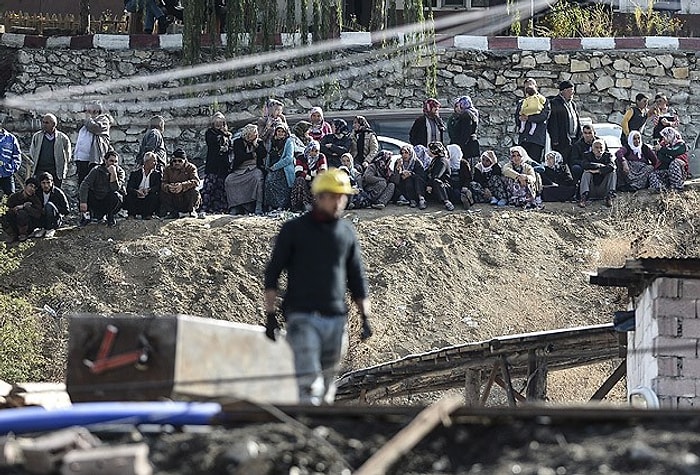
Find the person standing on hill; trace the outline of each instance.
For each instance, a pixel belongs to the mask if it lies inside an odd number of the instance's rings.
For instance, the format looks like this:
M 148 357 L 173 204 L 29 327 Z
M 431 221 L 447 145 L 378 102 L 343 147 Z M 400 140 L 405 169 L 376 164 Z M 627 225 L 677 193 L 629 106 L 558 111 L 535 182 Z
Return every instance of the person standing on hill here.
M 436 98 L 430 98 L 424 101 L 423 114 L 414 121 L 409 133 L 409 140 L 412 145 L 422 145 L 427 147 L 429 143 L 436 142 L 443 142 L 444 134 L 446 126 L 439 114 L 441 106 L 441 103 Z
M 582 135 L 580 118 L 576 105 L 573 100 L 574 92 L 574 84 L 566 79 L 559 84 L 559 95 L 550 98 L 551 108 L 551 113 L 547 123 L 547 127 L 551 140 L 552 149 L 559 152 L 568 165 L 570 162 L 571 148 L 572 144 L 579 140 Z
M 332 404 L 335 396 L 335 380 L 339 364 L 347 347 L 347 308 L 344 295 L 348 289 L 362 317 L 361 339 L 369 338 L 373 333 L 369 323 L 370 305 L 367 281 L 361 255 L 361 250 L 353 225 L 340 217 L 348 202 L 348 195 L 355 193 L 345 172 L 333 168 L 318 175 L 311 185 L 315 198 L 312 211 L 287 222 L 282 227 L 276 239 L 273 252 L 265 271 L 265 288 L 266 336 L 274 341 L 279 325 L 276 315 L 279 276 L 287 270 L 287 287 L 282 306 L 287 328 L 287 338 L 293 350 L 300 404 Z
M 164 132 L 165 121 L 162 116 L 156 115 L 149 120 L 149 128 L 142 138 L 139 150 L 136 156 L 136 165 L 142 165 L 144 161 L 144 156 L 147 152 L 151 152 L 155 154 L 157 158 L 157 168 L 161 171 L 167 166 L 167 151 L 165 145 L 163 136 Z
M 111 116 L 103 111 L 103 106 L 98 102 L 94 102 L 87 105 L 85 110 L 86 116 L 84 123 L 79 131 L 74 150 L 74 158 L 77 169 L 77 181 L 79 186 L 88 174 L 91 169 L 102 164 L 104 155 L 110 150 L 110 130 L 113 120 Z
M 67 135 L 57 129 L 57 119 L 55 115 L 49 113 L 42 116 L 42 130 L 35 133 L 32 138 L 29 153 L 34 163 L 32 172 L 32 176 L 39 177 L 42 173 L 47 172 L 55 177 L 54 182 L 57 187 L 61 189 L 62 181 L 67 177 L 68 166 L 72 152 L 72 148 L 70 140 Z
M 626 137 L 629 137 L 631 131 L 637 131 L 642 132 L 647 119 L 648 111 L 648 97 L 642 93 L 638 93 L 635 98 L 635 104 L 629 107 L 626 111 L 620 124 L 622 128 L 621 143 L 624 144 L 628 142 Z
M 546 99 L 543 101 L 541 109 L 535 110 L 526 107 L 525 98 L 517 104 L 515 115 L 515 124 L 518 131 L 518 144 L 525 149 L 529 156 L 537 162 L 541 162 L 546 140 L 547 130 L 547 122 L 550 116 L 551 108 L 550 101 Z M 527 78 L 523 84 L 524 90 L 534 90 L 533 98 L 538 104 L 541 96 L 538 91 L 535 79 Z
M 468 162 L 471 168 L 477 163 L 480 153 L 477 131 L 479 124 L 479 111 L 474 106 L 470 96 L 462 96 L 455 101 L 454 106 L 454 112 L 447 121 L 447 130 L 452 144 L 456 144 L 461 148 L 463 156 Z
M 6 195 L 10 195 L 15 192 L 15 187 L 14 174 L 20 169 L 22 161 L 20 146 L 17 137 L 5 129 L 1 120 L 0 123 L 0 190 Z

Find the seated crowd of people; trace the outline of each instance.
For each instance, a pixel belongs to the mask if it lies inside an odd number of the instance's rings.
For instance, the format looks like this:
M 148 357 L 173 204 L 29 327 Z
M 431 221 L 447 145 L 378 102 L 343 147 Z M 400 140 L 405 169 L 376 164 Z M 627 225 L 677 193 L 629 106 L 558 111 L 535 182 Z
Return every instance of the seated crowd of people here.
M 79 223 L 82 227 L 96 220 L 115 227 L 117 214 L 123 209 L 129 217 L 154 218 L 204 217 L 207 213 L 256 214 L 286 210 L 302 212 L 312 207 L 311 183 L 332 166 L 347 173 L 356 192 L 349 201 L 348 208 L 384 209 L 389 203 L 425 210 L 431 201 L 452 212 L 459 203 L 466 209 L 476 203 L 537 209 L 548 201 L 575 201 L 583 208 L 593 199 L 601 199 L 610 207 L 617 192 L 649 188 L 654 191 L 681 191 L 688 176 L 688 149 L 677 129 L 678 117 L 654 111 L 654 145 L 645 144 L 639 129 L 651 115 L 641 94 L 623 122 L 624 144 L 613 156 L 591 125 L 582 125 L 571 100 L 573 87 L 567 80 L 560 84 L 560 96 L 547 99 L 538 94 L 534 80 L 525 80 L 525 97 L 516 108 L 515 121 L 519 145 L 511 146 L 508 157 L 501 161 L 494 150 L 481 150 L 478 140 L 479 113 L 468 96 L 459 97 L 446 124 L 440 116 L 441 102 L 432 98 L 425 101 L 422 115 L 416 119 L 409 133 L 410 143 L 400 148 L 400 158 L 381 148 L 367 118 L 357 115 L 350 127 L 344 119 L 325 120 L 322 109 L 314 106 L 306 119 L 289 126 L 283 112 L 283 102 L 270 98 L 256 124 L 245 125 L 236 135 L 228 128 L 225 115 L 215 112 L 205 133 L 206 155 L 203 180 L 183 149 L 177 148 L 169 158 L 163 135 L 165 122 L 162 116 L 153 117 L 141 141 L 134 170 L 127 176 L 110 141 L 112 118 L 98 102 L 89 104 L 74 149 L 67 136 L 58 130 L 56 116 L 47 113 L 42 120 L 42 130 L 33 135 L 29 154 L 31 175 L 20 192 L 15 192 L 13 176 L 22 162 L 18 139 L 0 126 L 0 189 L 8 195 L 7 210 L 1 221 L 9 243 L 33 237 L 52 237 L 69 211 L 68 199 L 61 189 L 71 160 L 75 161 L 78 183 Z M 552 138 L 552 150 L 544 153 L 542 126 Z M 556 121 L 564 123 L 564 132 L 557 131 Z M 667 102 L 662 95 L 656 102 Z

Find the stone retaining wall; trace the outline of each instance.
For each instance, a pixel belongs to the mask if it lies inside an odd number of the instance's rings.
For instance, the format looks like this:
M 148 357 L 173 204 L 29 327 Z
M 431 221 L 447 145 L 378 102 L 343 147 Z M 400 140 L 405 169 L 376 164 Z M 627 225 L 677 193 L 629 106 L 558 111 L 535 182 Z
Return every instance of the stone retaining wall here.
M 558 82 L 567 78 L 577 84 L 576 100 L 583 116 L 591 117 L 594 122 L 618 122 L 634 94 L 644 92 L 651 96 L 658 92 L 665 92 L 681 116 L 681 131 L 690 143 L 699 131 L 700 97 L 695 86 L 700 75 L 696 52 L 700 39 L 666 38 L 589 38 L 579 39 L 455 37 L 441 42 L 437 56 L 438 72 L 437 95 L 445 106 L 443 116 L 449 116 L 451 100 L 461 95 L 469 94 L 481 112 L 480 140 L 483 147 L 494 148 L 501 157 L 516 136 L 513 115 L 516 102 L 522 97 L 521 84 L 526 76 L 536 78 L 544 95 L 555 94 Z M 352 47 L 336 53 L 342 64 L 328 68 L 336 79 L 329 88 L 316 85 L 294 90 L 294 81 L 314 81 L 320 74 L 310 72 L 292 60 L 280 61 L 272 66 L 257 64 L 242 71 L 251 78 L 248 83 L 214 93 L 200 93 L 197 105 L 179 108 L 177 99 L 167 102 L 167 97 L 185 83 L 182 79 L 159 81 L 164 102 L 155 106 L 144 100 L 118 101 L 108 104 L 116 119 L 112 134 L 114 144 L 128 162 L 135 151 L 148 118 L 156 113 L 164 115 L 169 124 L 166 133 L 169 150 L 181 145 L 192 154 L 199 150 L 209 116 L 217 108 L 233 119 L 254 118 L 267 95 L 284 99 L 287 113 L 304 113 L 313 105 L 323 106 L 329 119 L 337 109 L 419 108 L 425 98 L 426 69 L 432 63 L 427 56 L 408 66 L 404 56 L 386 57 L 378 46 L 374 57 L 364 60 L 365 74 L 356 64 L 346 67 L 357 54 L 366 53 L 372 37 L 366 34 L 343 41 L 355 43 Z M 170 44 L 174 48 L 134 48 L 144 44 L 140 36 L 109 38 L 104 35 L 40 40 L 5 34 L 0 37 L 5 65 L 13 71 L 6 83 L 7 98 L 23 104 L 23 94 L 42 93 L 47 100 L 21 110 L 12 110 L 7 127 L 19 135 L 26 146 L 32 132 L 39 128 L 38 115 L 44 112 L 57 112 L 62 128 L 75 140 L 82 115 L 72 111 L 79 110 L 80 88 L 101 81 L 131 78 L 176 70 L 182 60 L 177 35 L 148 36 L 150 46 Z M 51 108 L 52 91 L 67 88 L 77 91 L 69 108 L 64 100 L 60 111 Z M 125 87 L 126 93 L 154 90 L 154 85 Z M 211 60 L 224 60 L 220 49 L 207 50 Z M 219 73 L 209 79 L 224 81 L 228 76 Z M 261 79 L 265 73 L 273 73 L 270 80 Z M 231 93 L 230 101 L 218 94 Z

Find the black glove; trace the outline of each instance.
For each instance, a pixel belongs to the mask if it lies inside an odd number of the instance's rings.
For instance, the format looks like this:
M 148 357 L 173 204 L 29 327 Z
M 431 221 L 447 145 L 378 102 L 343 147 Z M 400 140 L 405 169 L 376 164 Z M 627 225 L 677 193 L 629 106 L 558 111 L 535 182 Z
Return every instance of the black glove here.
M 369 323 L 367 315 L 363 315 L 362 318 L 362 328 L 360 336 L 361 340 L 365 340 L 372 336 L 373 332 Z
M 265 327 L 266 329 L 265 333 L 268 338 L 273 341 L 277 341 L 276 340 L 275 330 L 279 330 L 280 327 L 278 322 L 277 317 L 275 312 L 266 312 L 266 323 Z

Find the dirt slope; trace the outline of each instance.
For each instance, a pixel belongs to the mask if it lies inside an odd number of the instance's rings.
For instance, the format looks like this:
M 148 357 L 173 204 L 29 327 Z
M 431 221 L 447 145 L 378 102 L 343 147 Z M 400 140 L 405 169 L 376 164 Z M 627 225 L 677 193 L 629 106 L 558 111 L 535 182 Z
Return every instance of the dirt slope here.
M 355 313 L 351 318 L 351 346 L 344 369 L 359 368 L 435 348 L 502 335 L 609 322 L 613 312 L 626 307 L 626 290 L 599 288 L 588 284 L 588 273 L 600 266 L 621 266 L 625 257 L 698 255 L 698 194 L 692 191 L 680 195 L 662 196 L 640 193 L 622 196 L 610 210 L 597 203 L 582 211 L 571 204 L 550 205 L 543 211 L 534 212 L 478 206 L 469 211 L 447 213 L 435 207 L 422 212 L 394 206 L 382 211 L 362 210 L 346 214 L 355 223 L 362 243 L 373 300 L 375 337 L 360 344 Z M 171 222 L 122 220 L 115 230 L 94 224 L 82 229 L 72 228 L 62 231 L 57 239 L 36 241 L 27 251 L 22 267 L 0 285 L 0 290 L 26 295 L 38 309 L 47 305 L 58 312 L 53 338 L 47 340 L 56 365 L 47 379 L 61 379 L 66 325 L 59 316 L 71 312 L 144 313 L 182 313 L 255 324 L 261 322 L 262 273 L 282 218 L 212 216 L 203 220 L 183 219 Z M 556 373 L 550 381 L 549 394 L 553 401 L 585 401 L 609 373 L 612 363 L 593 368 Z M 623 388 L 617 388 L 616 397 L 624 394 Z

